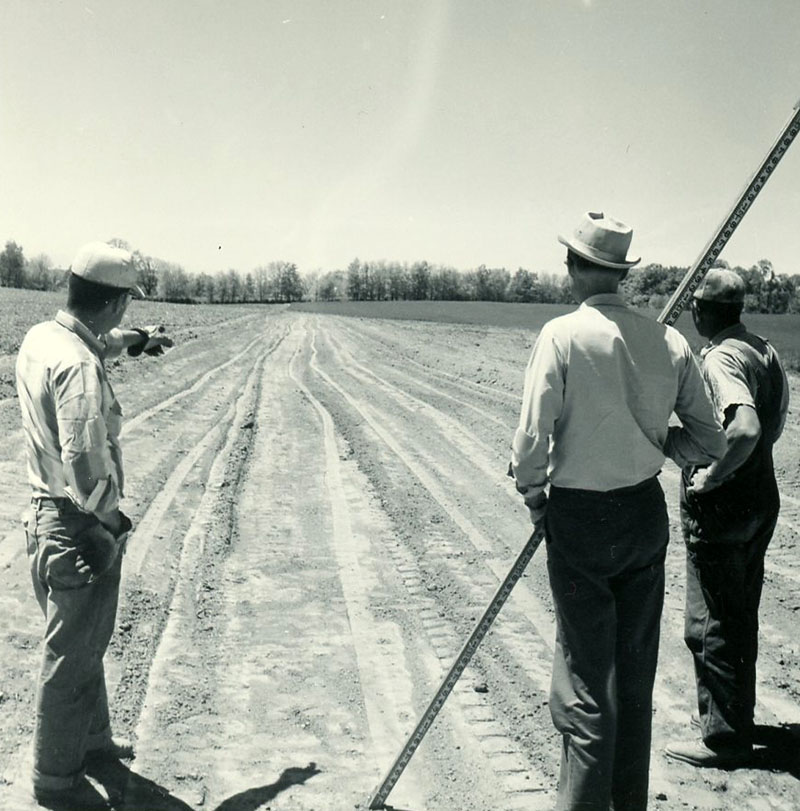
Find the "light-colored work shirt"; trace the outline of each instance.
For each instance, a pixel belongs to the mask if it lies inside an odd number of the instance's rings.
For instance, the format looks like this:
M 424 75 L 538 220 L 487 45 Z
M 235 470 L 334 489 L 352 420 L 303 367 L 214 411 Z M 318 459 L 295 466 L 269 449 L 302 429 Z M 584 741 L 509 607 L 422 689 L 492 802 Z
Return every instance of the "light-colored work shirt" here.
M 512 468 L 518 487 L 528 501 L 549 483 L 560 487 L 603 491 L 635 485 L 657 474 L 668 456 L 682 467 L 688 464 L 705 464 L 722 457 L 726 449 L 726 437 L 707 394 L 699 367 L 685 339 L 679 332 L 629 308 L 618 294 L 599 294 L 586 299 L 576 311 L 547 322 L 539 334 L 527 367 L 520 421 L 512 442 Z M 673 411 L 682 424 L 668 426 Z
M 752 407 L 758 414 L 765 441 L 771 445 L 780 437 L 785 424 L 789 401 L 789 384 L 777 353 L 767 340 L 748 332 L 744 324 L 738 323 L 720 332 L 701 350 L 702 372 L 716 410 L 718 419 L 725 425 L 733 406 L 743 405 Z M 769 402 L 762 402 L 765 396 L 769 397 Z
M 119 442 L 122 412 L 107 377 L 103 361 L 120 353 L 123 347 L 121 333 L 116 329 L 103 336 L 96 336 L 80 321 L 64 311 L 58 311 L 55 320 L 38 324 L 30 329 L 22 342 L 16 364 L 16 377 L 26 449 L 28 477 L 35 497 L 67 497 L 86 512 L 105 513 L 118 509 L 124 486 L 121 449 Z

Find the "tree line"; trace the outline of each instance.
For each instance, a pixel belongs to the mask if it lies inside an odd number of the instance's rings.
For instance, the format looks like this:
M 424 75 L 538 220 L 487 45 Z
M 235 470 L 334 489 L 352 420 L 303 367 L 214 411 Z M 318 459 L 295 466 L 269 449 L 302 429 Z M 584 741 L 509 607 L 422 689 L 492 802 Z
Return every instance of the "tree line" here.
M 268 303 L 297 301 L 304 299 L 327 301 L 445 300 L 537 303 L 573 303 L 568 277 L 563 274 L 536 272 L 520 268 L 512 274 L 505 268 L 487 268 L 484 264 L 474 269 L 462 270 L 421 261 L 410 263 L 353 260 L 346 269 L 319 271 L 301 276 L 295 262 L 273 261 L 243 273 L 233 268 L 214 274 L 189 272 L 179 265 L 133 250 L 132 255 L 138 270 L 139 283 L 148 297 L 173 302 L 202 303 Z M 749 268 L 731 267 L 722 260 L 715 264 L 734 270 L 744 279 L 746 293 L 745 308 L 748 312 L 777 313 L 800 313 L 800 275 L 776 274 L 770 260 L 763 259 Z M 55 289 L 63 283 L 64 270 L 55 268 L 47 256 L 40 254 L 29 259 L 24 256 L 22 247 L 9 239 L 0 255 L 0 286 L 48 290 Z M 686 272 L 686 267 L 650 264 L 631 271 L 621 287 L 623 295 L 634 306 L 662 309 Z M 131 250 L 125 240 L 113 239 L 109 243 Z
M 540 303 L 573 303 L 568 276 L 562 274 L 540 273 L 520 268 L 512 275 L 506 268 L 488 268 L 482 265 L 475 269 L 463 271 L 422 262 L 407 264 L 387 262 L 364 262 L 354 259 L 345 271 L 338 270 L 322 274 L 315 279 L 314 298 L 318 300 L 459 300 Z M 733 270 L 741 276 L 745 284 L 745 310 L 749 312 L 774 313 L 800 313 L 800 275 L 787 276 L 776 274 L 770 260 L 761 260 L 750 268 L 734 267 L 719 259 L 714 266 Z M 631 270 L 621 286 L 622 295 L 634 306 L 662 309 L 688 271 L 688 267 L 666 266 L 655 263 Z
M 132 254 L 137 271 L 138 282 L 148 298 L 181 303 L 270 303 L 300 301 L 306 294 L 306 287 L 295 264 L 287 261 L 272 261 L 244 274 L 233 268 L 216 274 L 189 272 L 178 264 L 147 255 L 135 249 Z M 55 290 L 64 284 L 65 270 L 56 268 L 46 255 L 41 254 L 29 260 L 25 257 L 21 246 L 9 240 L 0 256 L 0 286 L 45 290 Z M 108 243 L 130 250 L 130 246 L 124 240 L 112 239 Z

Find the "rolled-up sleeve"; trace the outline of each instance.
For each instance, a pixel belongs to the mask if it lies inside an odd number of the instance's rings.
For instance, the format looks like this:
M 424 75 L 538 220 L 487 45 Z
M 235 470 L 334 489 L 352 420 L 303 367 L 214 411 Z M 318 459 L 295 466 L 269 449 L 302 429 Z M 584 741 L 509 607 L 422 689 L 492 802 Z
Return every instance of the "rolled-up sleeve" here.
M 54 379 L 54 391 L 61 457 L 67 495 L 82 509 L 89 512 L 109 512 L 119 508 L 120 490 L 111 450 L 104 412 L 104 389 L 99 369 L 91 363 L 81 363 L 67 369 Z
M 757 409 L 752 392 L 754 384 L 749 381 L 747 371 L 739 358 L 724 351 L 711 351 L 705 358 L 703 373 L 717 412 L 717 418 L 724 424 L 728 411 L 732 406 L 745 405 Z
M 682 425 L 669 427 L 664 453 L 682 468 L 691 465 L 704 465 L 721 458 L 726 452 L 727 442 L 724 430 L 717 418 L 697 362 L 688 347 L 683 372 L 679 380 L 679 386 L 674 410 Z
M 121 329 L 115 328 L 106 333 L 102 337 L 102 342 L 105 348 L 104 357 L 107 360 L 112 359 L 119 356 L 125 347 L 124 333 Z
M 526 371 L 524 390 L 519 424 L 512 441 L 511 466 L 518 490 L 528 499 L 542 491 L 547 483 L 550 438 L 563 407 L 564 395 L 565 367 L 563 355 L 552 333 L 545 324 L 534 346 Z

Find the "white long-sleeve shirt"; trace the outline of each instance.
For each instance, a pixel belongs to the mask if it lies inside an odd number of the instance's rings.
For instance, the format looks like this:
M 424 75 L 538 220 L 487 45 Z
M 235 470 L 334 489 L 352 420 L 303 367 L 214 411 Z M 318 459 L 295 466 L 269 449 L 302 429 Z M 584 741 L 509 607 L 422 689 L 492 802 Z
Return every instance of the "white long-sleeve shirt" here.
M 16 364 L 16 377 L 26 449 L 28 477 L 34 496 L 67 497 L 86 512 L 106 513 L 118 509 L 124 486 L 122 456 L 119 440 L 122 412 L 107 377 L 103 361 L 120 353 L 123 347 L 121 335 L 116 329 L 98 338 L 81 321 L 60 310 L 53 321 L 43 322 L 31 328 L 22 342 Z
M 723 456 L 726 448 L 725 433 L 716 418 L 697 363 L 685 338 L 677 331 L 628 308 L 617 294 L 600 294 L 586 299 L 576 311 L 547 322 L 540 332 L 527 367 L 520 421 L 512 442 L 512 469 L 519 489 L 528 501 L 550 483 L 562 487 L 603 491 L 634 485 L 659 473 L 667 455 L 680 466 L 708 463 Z M 673 412 L 680 418 L 681 426 L 667 426 Z

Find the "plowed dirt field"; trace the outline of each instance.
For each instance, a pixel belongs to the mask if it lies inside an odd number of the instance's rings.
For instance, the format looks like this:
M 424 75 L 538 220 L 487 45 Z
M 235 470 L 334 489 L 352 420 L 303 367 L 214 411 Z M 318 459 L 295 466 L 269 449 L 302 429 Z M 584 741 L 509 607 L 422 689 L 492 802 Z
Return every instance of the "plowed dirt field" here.
M 184 340 L 161 359 L 126 359 L 112 369 L 112 381 L 126 413 L 123 441 L 127 477 L 125 509 L 137 528 L 128 545 L 117 628 L 106 663 L 115 732 L 136 739 L 137 760 L 106 775 L 97 783 L 116 809 L 240 811 L 363 809 L 529 535 L 527 516 L 504 472 L 519 407 L 524 367 L 535 336 L 531 332 L 466 325 L 323 316 L 253 307 Z M 391 807 L 413 811 L 541 811 L 553 808 L 560 743 L 549 718 L 548 695 L 554 624 L 542 546 L 388 800 Z M 650 807 L 656 809 L 743 809 L 787 811 L 800 808 L 800 497 L 800 385 L 792 376 L 793 410 L 776 454 L 784 509 L 767 560 L 759 673 L 759 748 L 753 768 L 720 772 L 669 762 L 660 753 L 667 741 L 688 736 L 695 695 L 691 663 L 682 641 L 685 560 L 677 525 L 678 470 L 668 463 L 661 477 L 670 509 L 672 528 L 655 707 Z M 29 750 L 41 620 L 30 585 L 19 517 L 28 498 L 17 402 L 0 401 L 0 720 L 0 810 L 28 811 Z

